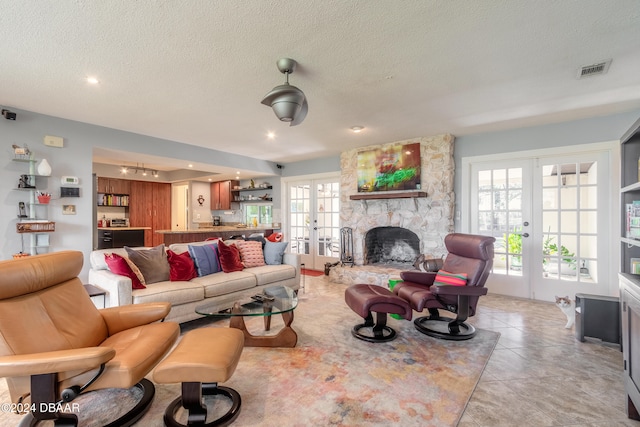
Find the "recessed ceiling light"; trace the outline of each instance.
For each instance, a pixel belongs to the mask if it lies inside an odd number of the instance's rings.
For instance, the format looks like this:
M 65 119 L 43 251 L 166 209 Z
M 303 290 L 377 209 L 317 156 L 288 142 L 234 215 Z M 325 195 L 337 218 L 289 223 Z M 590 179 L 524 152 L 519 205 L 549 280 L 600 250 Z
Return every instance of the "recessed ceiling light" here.
M 86 81 L 90 84 L 94 85 L 99 83 L 99 80 L 95 77 L 90 76 L 86 78 Z
M 193 164 L 188 164 L 188 167 L 191 168 L 193 167 Z
M 212 178 L 209 178 L 208 181 L 212 181 Z
M 350 129 L 355 133 L 360 133 L 365 128 L 362 126 L 352 126 Z
M 273 132 L 268 132 L 267 135 L 268 139 L 274 139 L 275 137 L 275 133 Z

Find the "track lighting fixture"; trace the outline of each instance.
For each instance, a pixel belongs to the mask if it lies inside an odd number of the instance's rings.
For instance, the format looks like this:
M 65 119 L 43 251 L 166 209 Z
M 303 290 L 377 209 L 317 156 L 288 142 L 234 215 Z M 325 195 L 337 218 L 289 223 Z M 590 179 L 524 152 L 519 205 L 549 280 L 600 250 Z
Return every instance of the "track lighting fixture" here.
M 121 167 L 120 172 L 123 174 L 127 174 L 132 169 L 134 174 L 138 174 L 140 171 L 142 176 L 146 176 L 149 172 L 153 177 L 158 178 L 159 174 L 158 170 L 148 169 L 142 163 L 141 167 L 137 162 L 135 168 L 124 165 Z

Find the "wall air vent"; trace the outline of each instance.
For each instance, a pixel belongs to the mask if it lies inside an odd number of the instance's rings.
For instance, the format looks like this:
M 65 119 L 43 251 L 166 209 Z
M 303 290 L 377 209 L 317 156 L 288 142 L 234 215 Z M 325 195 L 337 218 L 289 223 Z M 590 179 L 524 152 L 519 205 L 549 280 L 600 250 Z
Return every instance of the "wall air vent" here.
M 577 78 L 580 79 L 592 76 L 605 74 L 608 70 L 612 60 L 606 60 L 608 61 L 603 61 L 593 64 L 581 67 L 578 72 Z

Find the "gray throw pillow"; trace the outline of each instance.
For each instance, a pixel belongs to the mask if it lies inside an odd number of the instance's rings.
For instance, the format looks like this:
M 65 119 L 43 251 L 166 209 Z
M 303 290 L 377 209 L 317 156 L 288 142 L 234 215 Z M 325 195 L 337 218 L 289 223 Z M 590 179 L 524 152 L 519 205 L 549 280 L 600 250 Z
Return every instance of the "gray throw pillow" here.
M 268 265 L 277 265 L 282 264 L 283 259 L 283 255 L 289 242 L 271 242 L 268 240 L 266 240 L 264 250 L 263 249 L 265 262 Z
M 165 250 L 164 243 L 153 248 L 146 250 L 142 249 L 138 250 L 125 246 L 124 248 L 128 255 L 128 258 L 137 266 L 144 278 L 147 285 L 158 282 L 170 280 L 170 267 Z

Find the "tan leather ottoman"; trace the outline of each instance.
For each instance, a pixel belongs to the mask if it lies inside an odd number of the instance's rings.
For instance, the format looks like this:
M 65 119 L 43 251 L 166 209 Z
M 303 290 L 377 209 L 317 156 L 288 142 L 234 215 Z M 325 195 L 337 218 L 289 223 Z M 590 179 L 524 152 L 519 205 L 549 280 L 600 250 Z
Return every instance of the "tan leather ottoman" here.
M 239 361 L 244 345 L 244 336 L 241 330 L 230 328 L 203 328 L 187 332 L 182 338 L 174 350 L 162 361 L 157 365 L 153 373 L 153 378 L 156 383 L 182 383 L 182 395 L 170 403 L 165 412 L 164 421 L 166 426 L 175 427 L 187 426 L 176 421 L 175 415 L 181 405 L 188 412 L 188 426 L 225 426 L 233 422 L 239 414 L 241 405 L 241 399 L 239 393 L 233 389 L 216 384 L 227 381 L 233 374 Z M 207 409 L 202 400 L 202 395 L 223 395 L 232 400 L 232 406 L 225 414 L 213 421 L 206 423 Z

